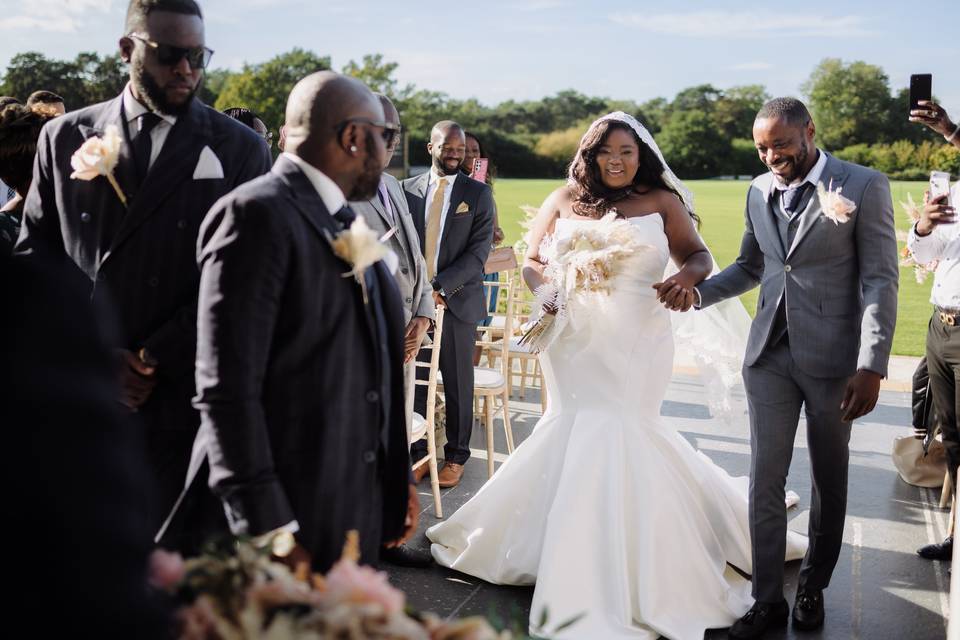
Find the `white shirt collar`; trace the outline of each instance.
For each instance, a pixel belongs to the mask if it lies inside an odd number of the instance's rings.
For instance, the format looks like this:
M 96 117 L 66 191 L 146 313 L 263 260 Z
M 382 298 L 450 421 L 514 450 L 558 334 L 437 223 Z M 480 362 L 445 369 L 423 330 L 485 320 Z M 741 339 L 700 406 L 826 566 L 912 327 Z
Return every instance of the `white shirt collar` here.
M 122 103 L 124 113 L 128 122 L 134 122 L 138 118 L 150 110 L 137 100 L 132 93 L 131 84 L 128 82 L 122 94 Z M 177 116 L 155 112 L 155 114 L 172 126 L 176 124 L 177 120 Z
M 321 171 L 297 155 L 285 151 L 282 156 L 296 164 L 308 179 L 316 190 L 328 211 L 332 215 L 338 212 L 346 203 L 346 199 L 342 191 L 335 182 Z
M 815 186 L 818 184 L 827 162 L 827 155 L 823 150 L 817 149 L 819 156 L 817 161 L 805 177 L 801 180 L 795 181 L 790 185 L 781 185 L 776 178 L 772 176 L 770 194 L 772 194 L 776 191 L 785 191 L 791 186 L 798 186 L 806 182 L 808 182 Z

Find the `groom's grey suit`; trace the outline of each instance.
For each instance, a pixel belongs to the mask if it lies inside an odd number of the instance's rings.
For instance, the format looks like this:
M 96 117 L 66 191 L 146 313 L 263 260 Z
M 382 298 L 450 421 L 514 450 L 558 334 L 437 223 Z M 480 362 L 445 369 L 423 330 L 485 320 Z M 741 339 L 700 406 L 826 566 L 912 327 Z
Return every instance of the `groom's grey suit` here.
M 756 315 L 751 327 L 743 369 L 750 413 L 751 437 L 750 525 L 753 548 L 753 595 L 759 602 L 779 602 L 783 597 L 783 571 L 787 522 L 784 506 L 785 488 L 801 407 L 805 408 L 813 490 L 809 526 L 810 546 L 801 568 L 799 586 L 818 590 L 827 587 L 840 552 L 846 507 L 848 452 L 851 423 L 843 421 L 841 407 L 848 379 L 860 368 L 886 376 L 897 311 L 898 265 L 893 209 L 888 180 L 881 173 L 828 156 L 818 183 L 841 192 L 858 206 L 848 223 L 836 224 L 823 213 L 816 192 L 810 187 L 790 223 L 778 205 L 771 172 L 756 178 L 749 189 L 740 254 L 734 263 L 698 287 L 702 308 L 762 285 Z

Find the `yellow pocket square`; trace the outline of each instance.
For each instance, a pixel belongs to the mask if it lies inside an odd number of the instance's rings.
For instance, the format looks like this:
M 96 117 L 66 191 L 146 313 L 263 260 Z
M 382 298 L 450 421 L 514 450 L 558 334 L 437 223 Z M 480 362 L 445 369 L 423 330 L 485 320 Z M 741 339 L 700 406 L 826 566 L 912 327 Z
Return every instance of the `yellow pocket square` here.
M 466 202 L 461 202 L 458 206 L 455 212 L 455 216 L 456 215 L 467 213 L 470 211 L 469 207 Z

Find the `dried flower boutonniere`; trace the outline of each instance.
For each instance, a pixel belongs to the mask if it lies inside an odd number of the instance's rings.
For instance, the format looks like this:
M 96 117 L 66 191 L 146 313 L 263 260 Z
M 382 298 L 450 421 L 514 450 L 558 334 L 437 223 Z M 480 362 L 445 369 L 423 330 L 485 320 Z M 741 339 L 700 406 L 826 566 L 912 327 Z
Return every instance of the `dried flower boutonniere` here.
M 833 191 L 832 178 L 828 186 L 825 190 L 822 184 L 817 184 L 817 191 L 821 209 L 826 217 L 833 221 L 836 225 L 848 222 L 851 216 L 856 209 L 856 204 L 851 200 L 841 195 L 842 191 L 842 187 L 838 187 Z
M 365 270 L 385 257 L 388 253 L 388 249 L 374 231 L 370 229 L 363 217 L 359 216 L 352 223 L 350 228 L 339 233 L 332 241 L 332 246 L 335 254 L 341 259 L 351 265 L 352 269 L 342 276 L 347 277 L 352 276 L 362 288 L 364 304 L 368 302 L 367 292 L 364 277 Z

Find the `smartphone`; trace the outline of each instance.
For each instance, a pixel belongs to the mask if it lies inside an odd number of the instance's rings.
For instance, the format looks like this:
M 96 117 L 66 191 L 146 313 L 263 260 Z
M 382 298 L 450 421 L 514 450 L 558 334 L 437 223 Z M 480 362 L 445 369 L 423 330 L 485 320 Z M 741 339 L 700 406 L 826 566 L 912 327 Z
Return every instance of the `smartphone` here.
M 909 110 L 915 110 L 919 108 L 919 101 L 928 101 L 932 100 L 932 74 L 912 74 L 910 78 Z
M 477 158 L 474 162 L 474 166 L 471 175 L 472 178 L 480 182 L 486 182 L 487 172 L 488 172 L 489 160 L 486 158 Z
M 948 199 L 944 200 L 947 205 L 951 204 L 950 199 L 950 173 L 939 171 L 931 171 L 929 187 L 929 198 L 931 202 L 942 196 L 946 195 Z

